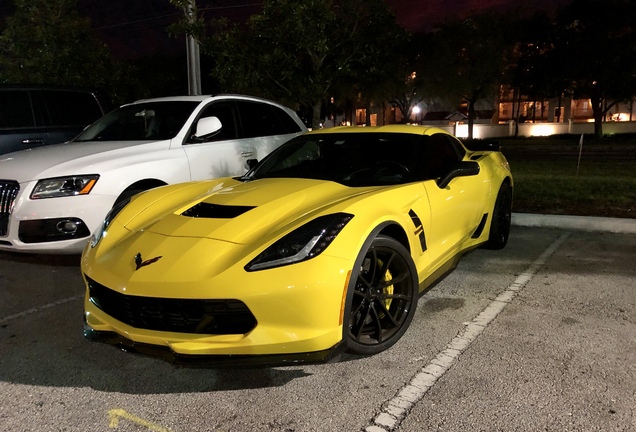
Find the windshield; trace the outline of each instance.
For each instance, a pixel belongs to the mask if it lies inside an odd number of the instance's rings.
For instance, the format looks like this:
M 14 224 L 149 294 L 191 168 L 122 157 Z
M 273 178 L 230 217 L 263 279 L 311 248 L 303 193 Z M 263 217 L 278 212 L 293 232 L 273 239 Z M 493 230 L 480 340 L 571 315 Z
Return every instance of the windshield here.
M 252 180 L 264 178 L 298 178 L 328 180 L 351 186 L 395 185 L 413 181 L 425 180 L 427 174 L 420 168 L 426 160 L 425 154 L 430 137 L 412 134 L 388 133 L 354 133 L 333 133 L 301 135 L 280 147 L 241 179 Z
M 186 121 L 198 104 L 198 102 L 184 101 L 167 101 L 163 102 L 152 102 L 135 104 L 121 107 L 107 114 L 81 133 L 74 141 L 123 141 L 146 140 L 161 140 L 174 138 L 184 125 Z

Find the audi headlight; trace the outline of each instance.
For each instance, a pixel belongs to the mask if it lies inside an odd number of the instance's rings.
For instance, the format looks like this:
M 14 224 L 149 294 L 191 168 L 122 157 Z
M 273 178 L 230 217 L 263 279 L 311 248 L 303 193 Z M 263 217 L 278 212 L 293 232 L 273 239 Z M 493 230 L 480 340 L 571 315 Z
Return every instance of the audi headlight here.
M 106 234 L 109 226 L 112 221 L 121 210 L 130 202 L 131 198 L 128 198 L 116 204 L 108 213 L 105 218 L 91 236 L 89 243 L 92 249 L 94 248 Z
M 83 195 L 89 194 L 99 178 L 99 175 L 88 175 L 61 177 L 45 179 L 38 181 L 30 196 L 31 199 L 37 199 Z
M 245 270 L 252 271 L 287 265 L 311 259 L 324 251 L 348 222 L 352 219 L 353 215 L 345 213 L 337 213 L 316 218 L 286 235 L 271 245 L 245 266 Z

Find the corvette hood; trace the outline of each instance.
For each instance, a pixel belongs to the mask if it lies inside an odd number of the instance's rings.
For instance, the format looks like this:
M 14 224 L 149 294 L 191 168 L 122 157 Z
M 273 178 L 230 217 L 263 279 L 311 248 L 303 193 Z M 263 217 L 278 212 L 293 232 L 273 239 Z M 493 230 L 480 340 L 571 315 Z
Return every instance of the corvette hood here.
M 310 220 L 328 208 L 348 200 L 352 200 L 379 188 L 350 188 L 333 182 L 302 179 L 264 179 L 244 183 L 231 180 L 220 185 L 204 197 L 187 205 L 178 211 L 167 215 L 145 229 L 164 236 L 206 238 L 242 244 L 254 242 L 257 238 L 271 234 L 278 235 L 296 224 L 300 224 Z M 332 212 L 343 211 L 341 206 Z
M 120 157 L 129 157 L 137 153 L 143 153 L 147 154 L 155 149 L 161 149 L 170 147 L 170 141 L 116 141 L 112 142 L 71 142 L 34 148 L 11 153 L 0 156 L 0 178 L 16 180 L 20 183 L 37 179 L 76 174 L 86 174 L 99 173 L 99 165 L 104 161 L 112 161 Z

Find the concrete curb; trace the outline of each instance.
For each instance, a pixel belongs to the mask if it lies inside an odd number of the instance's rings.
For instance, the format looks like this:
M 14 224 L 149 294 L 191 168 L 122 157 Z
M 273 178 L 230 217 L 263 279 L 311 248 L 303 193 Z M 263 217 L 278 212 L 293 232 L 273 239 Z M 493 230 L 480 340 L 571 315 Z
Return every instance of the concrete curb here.
M 571 230 L 594 231 L 631 234 L 636 234 L 636 219 L 620 218 L 594 217 L 563 215 L 548 215 L 540 214 L 512 213 L 512 224 L 516 226 L 536 227 L 557 228 Z

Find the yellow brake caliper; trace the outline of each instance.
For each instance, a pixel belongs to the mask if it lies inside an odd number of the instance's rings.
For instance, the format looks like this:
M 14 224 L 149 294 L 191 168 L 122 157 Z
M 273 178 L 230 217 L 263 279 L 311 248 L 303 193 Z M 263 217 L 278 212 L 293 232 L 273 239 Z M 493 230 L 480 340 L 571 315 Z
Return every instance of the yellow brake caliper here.
M 385 295 L 392 295 L 394 292 L 394 287 L 392 284 L 382 289 Z M 386 282 L 392 280 L 392 275 L 388 268 L 384 276 L 385 283 Z M 393 299 L 389 298 L 384 300 L 384 305 L 387 310 L 389 311 L 392 300 Z

